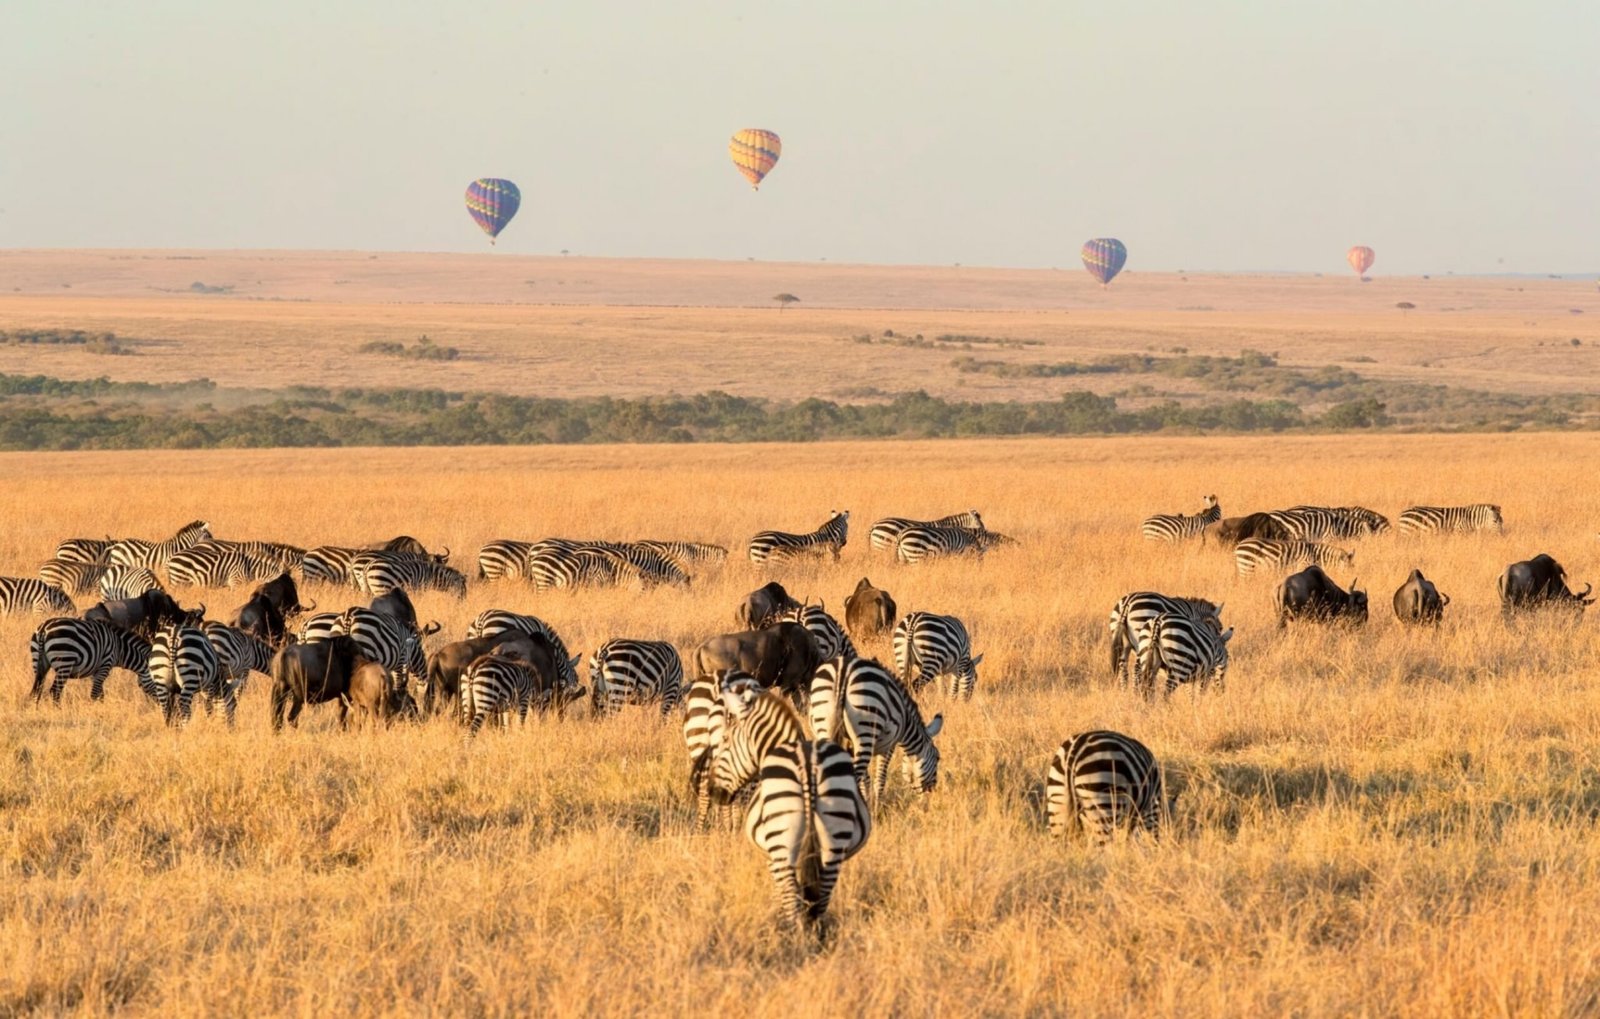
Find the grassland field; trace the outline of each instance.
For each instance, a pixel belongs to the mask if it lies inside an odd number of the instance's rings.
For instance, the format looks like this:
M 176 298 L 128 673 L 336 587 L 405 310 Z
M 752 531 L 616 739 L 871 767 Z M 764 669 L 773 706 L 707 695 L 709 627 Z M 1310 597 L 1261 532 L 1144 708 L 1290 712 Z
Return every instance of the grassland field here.
M 27 702 L 29 617 L 0 620 L 0 1015 L 120 1010 L 129 1014 L 548 1014 L 1236 1015 L 1593 1015 L 1600 1011 L 1600 678 L 1595 621 L 1503 623 L 1493 583 L 1507 563 L 1549 551 L 1578 583 L 1600 579 L 1594 493 L 1600 447 L 1580 435 L 1037 440 L 679 447 L 0 454 L 0 573 L 29 575 L 67 535 L 165 534 L 199 516 L 220 536 L 334 544 L 412 533 L 467 567 L 479 543 L 494 537 L 696 538 L 735 547 L 758 528 L 810 529 L 835 508 L 853 512 L 843 561 L 773 574 L 833 610 L 865 574 L 901 604 L 962 616 L 985 658 L 974 700 L 924 699 L 946 717 L 940 787 L 924 800 L 896 785 L 865 848 L 842 872 L 833 945 L 809 951 L 774 934 L 766 862 L 735 832 L 692 833 L 680 728 L 639 708 L 596 722 L 585 707 L 462 747 L 453 721 L 340 733 L 329 708 L 308 708 L 299 732 L 269 734 L 264 678 L 246 689 L 236 732 L 205 716 L 175 733 L 120 672 L 99 704 L 72 682 L 60 708 Z M 1373 596 L 1373 620 L 1365 630 L 1274 629 L 1269 580 L 1238 580 L 1226 554 L 1143 543 L 1136 525 L 1152 511 L 1194 511 L 1213 492 L 1229 514 L 1305 502 L 1366 505 L 1392 516 L 1411 503 L 1501 502 L 1504 536 L 1359 542 L 1354 573 Z M 576 652 L 622 634 L 693 644 L 732 627 L 735 601 L 770 577 L 736 556 L 688 589 L 537 594 L 519 584 L 472 585 L 465 600 L 423 595 L 418 610 L 454 635 L 487 606 L 532 611 L 556 625 Z M 1180 803 L 1169 837 L 1093 847 L 1046 837 L 1039 803 L 1048 757 L 1067 735 L 1095 726 L 1137 735 L 1165 762 Z M 1215 597 L 1236 631 L 1227 690 L 1149 704 L 1107 676 L 1105 615 L 1119 594 L 1142 587 Z M 972 561 L 897 568 L 869 554 L 866 526 L 879 515 L 937 515 L 971 507 L 1021 543 Z M 1414 565 L 1454 598 L 1437 633 L 1399 628 L 1387 600 Z M 184 592 L 224 615 L 242 592 Z M 318 588 L 323 608 L 356 597 Z

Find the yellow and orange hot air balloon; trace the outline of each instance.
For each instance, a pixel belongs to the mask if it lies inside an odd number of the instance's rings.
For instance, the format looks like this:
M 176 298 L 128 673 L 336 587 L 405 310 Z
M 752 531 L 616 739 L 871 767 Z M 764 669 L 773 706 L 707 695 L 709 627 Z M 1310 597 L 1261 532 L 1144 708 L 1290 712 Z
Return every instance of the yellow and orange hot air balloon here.
M 735 166 L 751 183 L 756 190 L 764 178 L 773 168 L 781 155 L 781 141 L 776 133 L 762 129 L 743 129 L 734 134 L 729 145 L 730 155 Z
M 1350 248 L 1347 254 L 1347 261 L 1358 276 L 1364 276 L 1367 271 L 1375 262 L 1375 253 L 1372 248 L 1358 245 Z

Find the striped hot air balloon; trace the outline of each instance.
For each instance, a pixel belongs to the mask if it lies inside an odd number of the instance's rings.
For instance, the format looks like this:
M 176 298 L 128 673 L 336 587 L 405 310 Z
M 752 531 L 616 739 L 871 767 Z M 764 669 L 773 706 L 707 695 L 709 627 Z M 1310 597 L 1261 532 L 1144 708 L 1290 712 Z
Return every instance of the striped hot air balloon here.
M 751 183 L 756 190 L 764 178 L 772 169 L 781 155 L 781 142 L 778 135 L 770 131 L 761 129 L 743 129 L 734 134 L 729 144 L 730 155 L 735 166 Z
M 490 238 L 492 245 L 497 236 L 516 214 L 520 206 L 520 191 L 516 184 L 509 180 L 493 178 L 482 178 L 470 183 L 465 196 L 466 205 L 470 215 Z
M 1350 248 L 1347 254 L 1347 261 L 1358 276 L 1364 276 L 1367 271 L 1375 262 L 1375 253 L 1372 248 L 1358 245 Z
M 1096 238 L 1088 241 L 1083 245 L 1081 256 L 1086 270 L 1104 286 L 1110 282 L 1123 268 L 1127 259 L 1127 250 L 1122 242 L 1114 238 Z

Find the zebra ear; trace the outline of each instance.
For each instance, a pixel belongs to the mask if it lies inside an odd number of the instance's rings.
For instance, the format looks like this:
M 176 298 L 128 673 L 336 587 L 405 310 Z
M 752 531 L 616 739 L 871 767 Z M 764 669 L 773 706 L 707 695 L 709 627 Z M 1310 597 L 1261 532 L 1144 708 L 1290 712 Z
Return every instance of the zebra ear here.
M 1216 607 L 1215 613 L 1220 620 L 1221 615 L 1226 603 L 1219 603 Z
M 1225 643 L 1231 640 L 1231 639 L 1234 634 L 1234 630 L 1231 627 L 1221 635 L 1221 640 Z
M 943 719 L 942 714 L 936 714 L 932 720 L 926 726 L 927 735 L 931 738 L 937 736 L 942 729 L 943 723 Z
M 571 657 L 569 662 L 569 666 L 575 669 L 581 659 L 581 655 Z

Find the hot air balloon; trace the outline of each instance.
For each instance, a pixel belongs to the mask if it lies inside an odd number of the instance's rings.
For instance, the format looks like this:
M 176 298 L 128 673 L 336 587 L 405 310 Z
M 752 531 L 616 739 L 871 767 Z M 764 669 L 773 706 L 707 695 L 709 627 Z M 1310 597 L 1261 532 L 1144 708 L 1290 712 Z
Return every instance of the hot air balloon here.
M 509 180 L 493 178 L 482 178 L 471 183 L 466 191 L 465 200 L 470 215 L 490 238 L 492 245 L 497 236 L 517 213 L 520 205 L 520 191 L 515 183 Z
M 1375 254 L 1372 248 L 1358 245 L 1350 248 L 1347 254 L 1347 261 L 1358 276 L 1364 276 L 1367 271 L 1375 262 Z
M 734 134 L 729 144 L 730 155 L 736 167 L 751 183 L 753 188 L 758 189 L 761 182 L 774 166 L 781 155 L 781 142 L 778 135 L 770 131 L 761 129 L 743 129 Z
M 1110 282 L 1123 268 L 1127 259 L 1127 249 L 1121 241 L 1113 238 L 1095 238 L 1085 243 L 1080 253 L 1086 270 L 1104 286 Z

